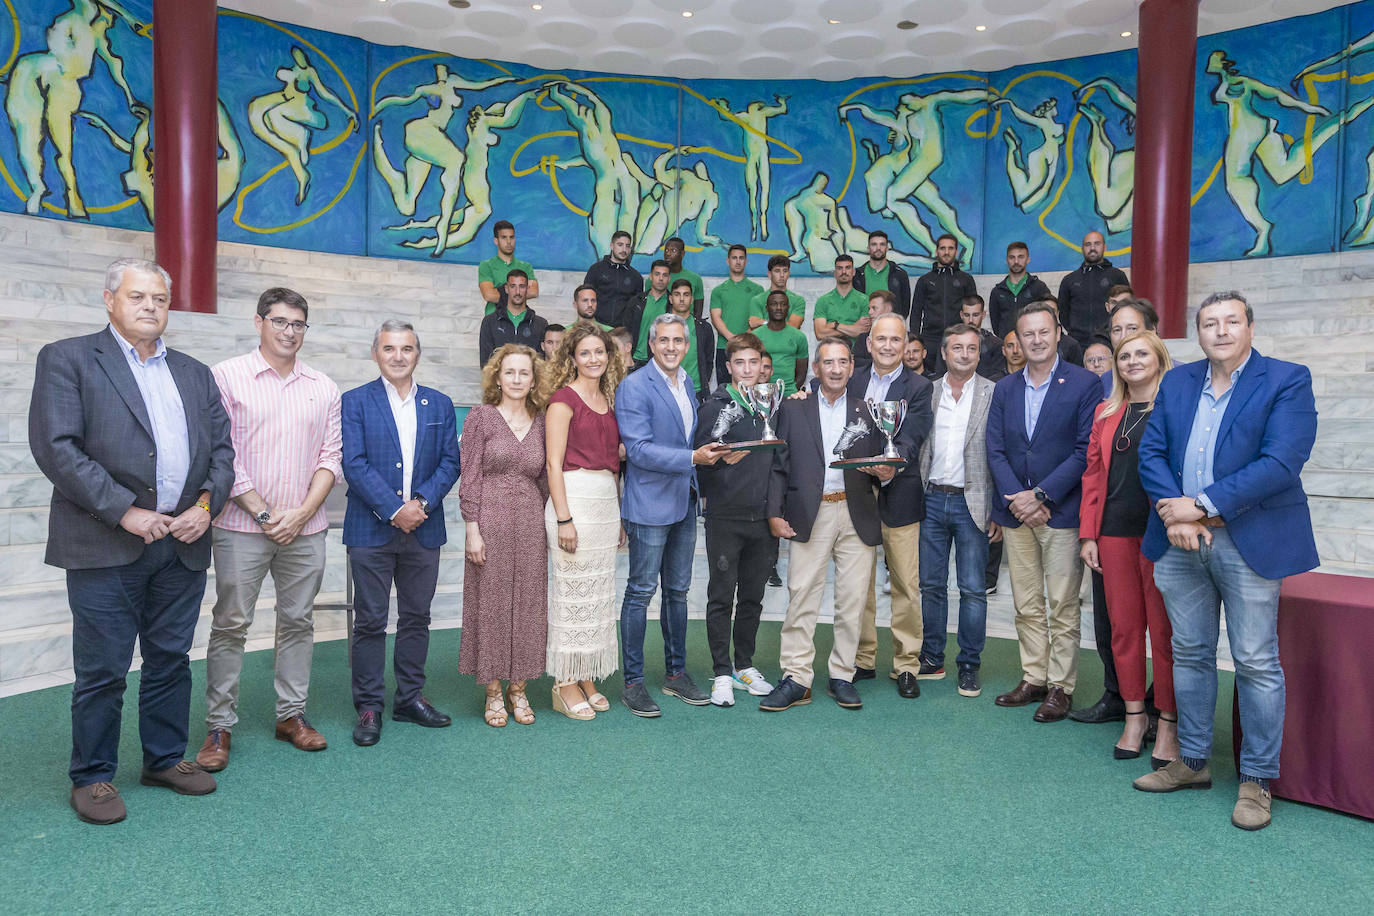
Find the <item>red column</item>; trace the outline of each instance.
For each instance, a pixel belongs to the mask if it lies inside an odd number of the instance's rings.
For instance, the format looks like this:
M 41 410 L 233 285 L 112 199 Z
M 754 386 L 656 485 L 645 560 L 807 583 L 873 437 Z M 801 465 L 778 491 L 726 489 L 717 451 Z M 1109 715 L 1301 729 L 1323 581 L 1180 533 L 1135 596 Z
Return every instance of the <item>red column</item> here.
M 1161 312 L 1160 336 L 1171 338 L 1186 337 L 1193 119 L 1197 29 L 1199 0 L 1145 0 L 1140 6 L 1131 277 L 1136 294 L 1150 299 Z
M 154 221 L 156 259 L 173 276 L 173 309 L 215 313 L 217 300 L 216 261 L 217 223 L 217 53 L 215 0 L 154 0 L 153 11 L 155 196 Z

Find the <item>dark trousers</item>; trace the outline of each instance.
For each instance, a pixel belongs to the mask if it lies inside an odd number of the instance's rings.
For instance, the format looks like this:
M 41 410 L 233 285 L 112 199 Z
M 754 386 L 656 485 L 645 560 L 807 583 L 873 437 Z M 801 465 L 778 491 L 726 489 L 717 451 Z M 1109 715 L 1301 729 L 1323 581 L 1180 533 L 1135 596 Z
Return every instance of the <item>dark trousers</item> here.
M 1103 666 L 1104 693 L 1115 699 L 1120 697 L 1119 686 L 1112 646 L 1112 628 L 1105 595 L 1105 586 L 1102 574 L 1098 572 L 1092 572 L 1091 576 L 1092 584 L 1094 631 L 1098 654 Z
M 135 641 L 139 643 L 142 661 L 139 689 L 139 725 L 144 767 L 155 771 L 171 767 L 183 759 L 187 742 L 191 679 L 188 658 L 206 584 L 206 572 L 187 569 L 176 556 L 174 539 L 169 535 L 147 546 L 137 560 L 124 566 L 66 571 L 71 613 L 74 681 L 72 696 L 72 751 L 69 774 L 75 787 L 111 781 L 116 771 L 123 699 Z
M 721 386 L 732 380 L 728 370 L 726 348 L 718 348 L 716 352 L 715 363 L 715 387 Z
M 730 676 L 732 671 L 751 667 L 766 585 L 776 554 L 776 539 L 771 534 L 766 521 L 744 521 L 707 517 L 705 521 L 706 548 L 710 572 L 707 589 L 706 628 L 715 676 Z M 730 654 L 732 608 L 734 613 L 733 639 L 734 645 L 733 668 Z
M 396 687 L 393 706 L 407 705 L 419 698 L 424 684 L 429 635 L 431 605 L 437 583 L 440 549 L 423 547 L 414 536 L 397 530 L 390 543 L 379 547 L 348 547 L 348 556 L 354 583 L 354 606 L 352 688 L 355 709 L 381 711 L 384 705 L 386 632 L 392 583 L 396 585 L 398 617 L 393 659 Z
M 941 354 L 941 340 L 943 332 L 932 336 L 922 335 L 922 341 L 926 348 L 926 354 L 923 365 L 928 369 L 943 374 L 944 366 Z
M 995 542 L 989 542 L 988 548 L 988 558 L 985 571 L 985 579 L 987 590 L 997 587 L 1003 551 L 1003 541 L 999 540 Z

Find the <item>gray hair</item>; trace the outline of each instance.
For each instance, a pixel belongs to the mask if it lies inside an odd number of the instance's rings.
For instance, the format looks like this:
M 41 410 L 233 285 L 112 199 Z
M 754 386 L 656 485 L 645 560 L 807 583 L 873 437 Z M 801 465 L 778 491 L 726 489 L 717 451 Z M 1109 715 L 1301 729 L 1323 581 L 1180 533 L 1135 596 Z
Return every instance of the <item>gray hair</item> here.
M 400 319 L 391 318 L 384 321 L 374 335 L 371 350 L 375 353 L 379 345 L 381 334 L 386 333 L 409 332 L 414 338 L 417 353 L 421 352 L 420 340 L 412 324 Z
M 172 288 L 172 280 L 168 272 L 161 266 L 153 261 L 137 258 L 119 258 L 107 266 L 105 278 L 105 290 L 113 294 L 120 288 L 125 272 L 130 269 L 144 273 L 154 273 L 160 275 L 166 285 L 169 295 Z
M 654 318 L 650 328 L 650 341 L 657 338 L 660 326 L 669 323 L 676 323 L 682 326 L 685 335 L 691 332 L 687 324 L 686 320 L 681 316 L 671 313 L 664 313 Z
M 1205 298 L 1199 306 L 1195 319 L 1195 326 L 1200 327 L 1201 314 L 1207 307 L 1227 301 L 1238 301 L 1243 305 L 1248 325 L 1253 325 L 1254 321 L 1253 309 L 1241 292 L 1234 290 L 1224 290 L 1211 293 Z

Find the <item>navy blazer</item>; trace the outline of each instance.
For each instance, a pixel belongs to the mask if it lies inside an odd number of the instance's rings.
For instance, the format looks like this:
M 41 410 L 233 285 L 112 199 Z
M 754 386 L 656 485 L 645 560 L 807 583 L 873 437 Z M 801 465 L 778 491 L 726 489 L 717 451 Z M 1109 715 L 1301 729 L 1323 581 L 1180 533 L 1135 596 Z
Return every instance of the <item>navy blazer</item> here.
M 53 484 L 45 562 L 66 569 L 101 568 L 131 564 L 143 554 L 144 540 L 118 526 L 129 507 L 156 510 L 156 448 L 146 404 L 120 345 L 107 328 L 94 334 L 61 340 L 44 346 L 39 352 L 29 414 L 29 445 L 39 468 Z M 213 376 L 205 365 L 170 347 L 166 352 L 167 366 L 182 400 L 186 418 L 190 461 L 185 486 L 173 514 L 179 514 L 194 505 L 201 491 L 208 492 L 212 518 L 223 509 L 234 480 L 230 423 Z M 189 570 L 206 570 L 211 563 L 211 537 L 206 534 L 190 544 L 174 541 L 177 556 Z
M 987 460 L 996 490 L 991 499 L 991 518 L 1000 525 L 1017 528 L 1021 524 L 1010 511 L 1007 496 L 1039 486 L 1048 497 L 1051 514 L 1048 526 L 1059 529 L 1078 528 L 1079 522 L 1082 478 L 1086 470 L 1088 447 L 1096 408 L 1101 401 L 1101 379 L 1092 373 L 1061 358 L 1049 384 L 1033 437 L 1025 435 L 1025 368 L 997 381 L 987 419 Z
M 1307 571 L 1320 564 L 1300 474 L 1316 439 L 1317 417 L 1310 373 L 1306 366 L 1264 357 L 1254 350 L 1237 383 L 1221 420 L 1213 463 L 1214 483 L 1204 491 L 1219 511 L 1242 559 L 1260 576 L 1274 579 Z M 1152 504 L 1161 499 L 1181 496 L 1184 455 L 1209 365 L 1205 359 L 1174 368 L 1163 377 L 1138 453 L 1141 482 Z M 1154 562 L 1169 549 L 1166 530 L 1157 513 L 1151 512 L 1141 551 Z
M 690 377 L 683 378 L 691 408 L 692 429 L 685 432 L 678 404 L 653 360 L 631 373 L 617 387 L 615 402 L 616 419 L 627 456 L 621 514 L 625 521 L 647 525 L 673 525 L 696 511 L 696 477 L 692 457 L 693 449 L 689 435 L 696 427 L 697 401 Z
M 412 494 L 402 494 L 403 470 L 399 436 L 383 380 L 379 378 L 342 394 L 341 411 L 343 470 L 348 486 L 343 541 L 347 546 L 374 547 L 388 544 L 398 531 L 389 520 L 414 495 L 423 496 L 430 506 L 430 516 L 413 532 L 421 546 L 437 549 L 448 541 L 442 501 L 459 477 L 460 459 L 455 413 L 450 398 L 434 389 L 418 385 L 415 397 L 416 435 L 412 475 Z
M 890 384 L 887 400 L 907 400 L 907 416 L 894 438 L 894 445 L 907 462 L 888 484 L 880 486 L 878 492 L 878 506 L 882 524 L 890 528 L 904 527 L 924 521 L 924 486 L 920 473 L 920 453 L 933 425 L 932 395 L 933 387 L 931 381 L 903 366 L 901 374 Z M 872 374 L 869 367 L 855 373 L 848 386 L 849 395 L 862 403 Z M 885 447 L 886 441 L 880 432 L 874 437 Z

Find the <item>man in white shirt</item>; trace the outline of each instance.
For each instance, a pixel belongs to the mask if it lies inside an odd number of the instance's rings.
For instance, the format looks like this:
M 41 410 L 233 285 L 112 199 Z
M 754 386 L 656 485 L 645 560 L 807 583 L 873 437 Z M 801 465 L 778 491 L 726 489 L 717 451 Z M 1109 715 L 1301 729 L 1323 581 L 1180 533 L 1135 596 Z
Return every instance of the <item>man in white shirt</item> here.
M 440 551 L 447 538 L 442 501 L 459 476 L 459 455 L 455 415 L 451 399 L 434 389 L 418 386 L 412 378 L 420 356 L 420 343 L 412 325 L 395 319 L 384 322 L 375 336 L 371 352 L 382 377 L 345 393 L 342 399 L 343 472 L 349 485 L 344 537 L 355 586 L 352 658 L 352 692 L 358 717 L 352 737 L 358 746 L 372 746 L 380 739 L 384 695 L 386 633 L 393 580 L 397 597 L 397 626 L 393 663 L 396 684 L 392 719 L 428 727 L 449 726 L 450 717 L 436 710 L 422 694 L 429 637 L 430 609 L 437 582 Z
M 986 633 L 987 600 L 983 580 L 990 542 L 1001 539 L 1000 527 L 989 518 L 989 499 L 993 488 L 986 458 L 986 420 L 995 383 L 975 373 L 980 357 L 980 331 L 970 324 L 957 324 L 944 331 L 941 354 L 947 371 L 936 383 L 932 393 L 933 429 L 920 454 L 922 478 L 927 481 L 925 497 L 926 517 L 920 533 L 919 552 L 924 637 L 919 679 L 943 679 L 947 633 L 949 554 L 954 547 L 959 591 L 958 656 L 958 693 L 971 698 L 981 694 L 979 670 Z

